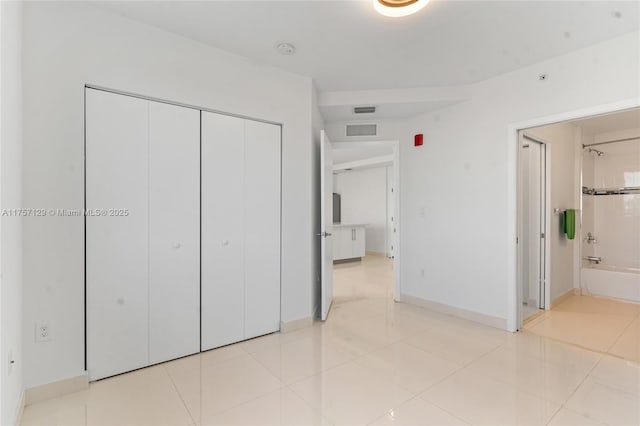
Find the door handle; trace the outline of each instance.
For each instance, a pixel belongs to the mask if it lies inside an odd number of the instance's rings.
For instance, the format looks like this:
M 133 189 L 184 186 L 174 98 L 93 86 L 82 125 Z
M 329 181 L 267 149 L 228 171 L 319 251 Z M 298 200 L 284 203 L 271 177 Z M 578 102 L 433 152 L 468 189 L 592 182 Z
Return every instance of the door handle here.
M 329 233 L 322 231 L 324 232 L 318 233 L 320 234 L 315 234 L 316 236 L 320 236 L 326 238 L 332 235 L 333 234 Z

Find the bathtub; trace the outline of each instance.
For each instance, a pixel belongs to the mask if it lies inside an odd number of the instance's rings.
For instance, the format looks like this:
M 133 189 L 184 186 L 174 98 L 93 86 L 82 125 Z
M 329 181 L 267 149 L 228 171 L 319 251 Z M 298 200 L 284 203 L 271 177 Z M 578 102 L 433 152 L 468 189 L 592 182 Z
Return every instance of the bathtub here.
M 614 266 L 603 264 L 583 266 L 581 272 L 581 284 L 582 288 L 592 294 L 626 300 L 631 302 L 640 303 L 640 268 L 624 267 Z

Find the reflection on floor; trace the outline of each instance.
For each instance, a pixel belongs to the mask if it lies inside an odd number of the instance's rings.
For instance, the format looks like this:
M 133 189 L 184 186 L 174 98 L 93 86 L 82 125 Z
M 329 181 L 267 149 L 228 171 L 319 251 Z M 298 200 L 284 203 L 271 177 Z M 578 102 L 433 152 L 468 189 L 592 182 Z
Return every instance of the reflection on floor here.
M 640 305 L 631 304 L 602 298 L 586 296 L 571 296 L 559 304 L 550 311 L 545 312 L 525 324 L 525 329 L 537 334 L 573 344 L 596 351 L 607 353 L 640 363 Z
M 393 294 L 393 261 L 382 254 L 368 252 L 362 261 L 339 263 L 334 265 L 334 303 L 339 304 L 369 298 L 384 298 L 391 299 Z
M 110 425 L 145 424 L 189 425 L 194 424 L 247 425 L 276 424 L 421 425 L 469 424 L 512 425 L 518 424 L 541 425 L 640 424 L 640 366 L 618 358 L 568 345 L 525 331 L 514 334 L 390 300 L 390 261 L 368 255 L 362 262 L 336 267 L 336 301 L 327 321 L 290 333 L 277 333 L 94 383 L 88 390 L 30 406 L 25 409 L 23 424 L 71 425 L 94 424 Z

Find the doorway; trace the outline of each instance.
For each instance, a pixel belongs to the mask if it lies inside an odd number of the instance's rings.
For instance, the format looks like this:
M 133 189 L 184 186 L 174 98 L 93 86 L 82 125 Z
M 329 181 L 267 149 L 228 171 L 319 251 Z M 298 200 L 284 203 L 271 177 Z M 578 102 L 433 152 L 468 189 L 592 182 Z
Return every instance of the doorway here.
M 329 314 L 328 309 L 333 301 L 344 303 L 366 300 L 389 301 L 399 301 L 400 293 L 399 268 L 399 187 L 398 183 L 399 157 L 399 141 L 346 142 L 330 143 L 325 133 L 323 143 L 321 189 L 322 196 L 321 217 L 322 228 L 319 234 L 323 241 L 322 252 L 321 319 L 326 319 Z
M 640 284 L 640 243 L 636 237 L 640 222 L 640 107 L 618 106 L 592 111 L 586 111 L 514 126 L 517 147 L 517 296 L 515 305 L 517 310 L 516 328 L 591 350 L 610 354 L 640 363 Z M 546 217 L 545 244 L 534 245 L 539 222 L 536 214 L 537 192 L 538 179 L 534 172 L 539 166 L 532 161 L 543 157 L 535 152 L 538 148 L 546 150 L 546 198 L 544 210 Z M 536 293 L 544 302 L 536 313 Z M 540 294 L 535 291 L 537 282 L 543 283 Z M 538 282 L 535 272 L 539 268 L 541 278 Z M 545 269 L 537 262 L 544 258 Z M 545 256 L 538 256 L 539 251 L 545 250 Z
M 524 303 L 521 307 L 523 324 L 526 331 L 598 352 L 607 353 L 636 362 L 640 361 L 640 242 L 637 237 L 640 226 L 640 108 L 589 116 L 529 128 L 519 136 L 533 135 L 544 140 L 544 144 L 554 152 L 550 157 L 553 180 L 546 211 L 552 225 L 546 235 L 551 244 L 551 251 L 546 258 L 551 265 L 546 276 L 544 312 L 532 319 L 525 298 L 530 292 L 529 267 L 536 262 L 536 253 L 529 249 L 531 241 L 527 241 L 527 230 L 535 228 L 537 218 L 527 214 L 526 202 L 531 199 L 526 190 L 535 191 L 526 181 L 532 174 L 527 156 L 535 145 L 530 141 L 524 141 L 530 146 L 520 156 L 522 223 L 523 252 L 521 285 Z

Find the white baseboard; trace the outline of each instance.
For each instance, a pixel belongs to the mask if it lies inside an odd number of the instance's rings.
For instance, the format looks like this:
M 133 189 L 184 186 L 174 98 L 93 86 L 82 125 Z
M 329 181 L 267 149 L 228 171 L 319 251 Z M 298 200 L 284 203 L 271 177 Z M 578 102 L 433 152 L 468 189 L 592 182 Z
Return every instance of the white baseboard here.
M 301 329 L 312 326 L 314 321 L 312 317 L 304 318 L 287 322 L 281 322 L 280 329 L 280 333 L 286 333 Z
M 28 405 L 60 396 L 80 391 L 88 388 L 89 385 L 88 376 L 86 373 L 78 376 L 30 388 L 25 391 L 25 405 Z
M 584 288 L 579 288 L 581 289 L 573 289 L 577 292 L 574 293 L 579 296 L 592 296 L 592 294 L 588 289 Z
M 568 298 L 574 295 L 576 295 L 576 290 L 580 290 L 578 289 L 572 288 L 559 296 L 555 298 L 551 301 L 551 305 L 550 308 L 552 309 L 559 304 Z
M 448 305 L 428 300 L 413 296 L 402 294 L 401 297 L 402 302 L 411 304 L 435 311 L 441 313 L 480 323 L 485 325 L 504 330 L 507 330 L 507 319 L 495 317 L 477 312 L 455 307 Z

